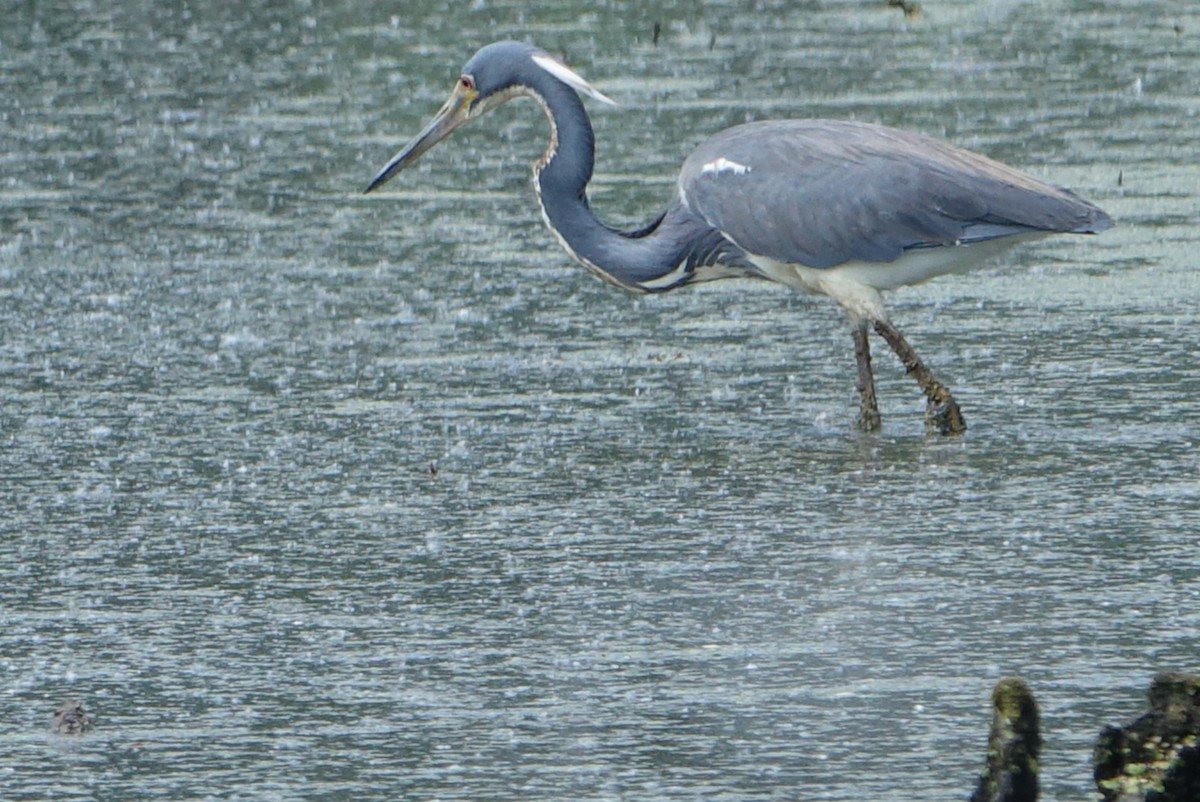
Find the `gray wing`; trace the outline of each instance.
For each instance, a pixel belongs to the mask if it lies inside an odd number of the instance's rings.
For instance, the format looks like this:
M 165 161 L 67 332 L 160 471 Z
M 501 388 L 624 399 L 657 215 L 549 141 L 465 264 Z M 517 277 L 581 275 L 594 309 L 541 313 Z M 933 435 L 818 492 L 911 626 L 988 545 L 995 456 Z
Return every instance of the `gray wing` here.
M 998 162 L 922 135 L 869 124 L 817 120 L 754 122 L 723 131 L 700 145 L 685 162 L 678 182 L 685 205 L 749 253 L 821 269 L 854 260 L 885 262 L 897 259 L 905 250 L 967 242 L 1038 231 L 1092 233 L 1110 227 L 1112 221 L 1103 211 L 1065 189 L 1048 184 Z

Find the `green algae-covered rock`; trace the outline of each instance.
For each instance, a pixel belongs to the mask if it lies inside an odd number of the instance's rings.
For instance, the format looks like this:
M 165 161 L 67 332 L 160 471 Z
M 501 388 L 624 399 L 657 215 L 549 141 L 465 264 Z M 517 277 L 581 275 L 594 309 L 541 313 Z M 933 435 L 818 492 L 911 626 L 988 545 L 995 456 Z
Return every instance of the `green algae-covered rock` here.
M 1095 780 L 1105 802 L 1200 802 L 1200 677 L 1176 672 L 1162 672 L 1153 679 L 1149 694 L 1150 710 L 1126 727 L 1106 727 L 1099 737 L 1094 756 Z
M 1005 678 L 998 683 L 993 692 L 993 720 L 989 739 L 986 766 L 970 802 L 1036 802 L 1038 795 L 1039 755 L 1041 744 L 1038 710 L 1031 691 L 1024 681 L 1018 678 Z

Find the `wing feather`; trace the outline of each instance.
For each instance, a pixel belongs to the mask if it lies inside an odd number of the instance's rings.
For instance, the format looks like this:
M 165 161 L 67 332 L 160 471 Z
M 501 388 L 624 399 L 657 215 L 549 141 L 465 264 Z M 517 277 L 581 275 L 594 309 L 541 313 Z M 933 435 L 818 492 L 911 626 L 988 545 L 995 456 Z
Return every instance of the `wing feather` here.
M 1065 189 L 1038 180 L 1011 167 L 929 137 L 866 123 L 827 121 L 772 121 L 742 125 L 727 130 L 702 143 L 686 160 L 680 176 L 680 193 L 686 205 L 746 251 L 781 261 L 825 269 L 848 261 L 890 262 L 909 249 L 961 243 L 1036 231 L 1090 233 L 1108 228 L 1112 222 L 1104 212 Z

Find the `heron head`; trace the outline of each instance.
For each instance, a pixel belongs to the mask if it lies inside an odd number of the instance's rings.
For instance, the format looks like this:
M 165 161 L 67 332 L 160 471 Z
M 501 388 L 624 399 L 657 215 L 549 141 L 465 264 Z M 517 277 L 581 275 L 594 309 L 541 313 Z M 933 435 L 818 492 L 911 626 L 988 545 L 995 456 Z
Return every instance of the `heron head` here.
M 497 42 L 480 49 L 464 66 L 447 101 L 420 133 L 397 153 L 377 174 L 364 192 L 370 192 L 413 163 L 424 153 L 468 121 L 484 114 L 516 96 L 537 93 L 535 86 L 547 74 L 577 91 L 610 104 L 615 104 L 567 66 L 539 48 L 517 42 Z

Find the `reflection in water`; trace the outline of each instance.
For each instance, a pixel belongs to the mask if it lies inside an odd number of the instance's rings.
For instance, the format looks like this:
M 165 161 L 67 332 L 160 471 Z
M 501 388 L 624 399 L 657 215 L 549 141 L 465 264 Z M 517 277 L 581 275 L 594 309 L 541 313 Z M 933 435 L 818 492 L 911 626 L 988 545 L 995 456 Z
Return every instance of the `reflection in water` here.
M 96 786 L 118 796 L 346 796 L 436 798 L 896 798 L 965 796 L 975 778 L 988 691 L 1000 675 L 1019 674 L 1037 688 L 1045 716 L 1047 796 L 1085 797 L 1096 722 L 1133 705 L 1154 668 L 1194 668 L 1197 622 L 1196 272 L 1192 269 L 1196 168 L 1177 158 L 1194 136 L 1178 87 L 1197 85 L 1194 10 L 1180 2 L 1126 10 L 1058 4 L 925 5 L 920 19 L 845 3 L 814 9 L 706 4 L 703 13 L 658 7 L 421 7 L 394 21 L 358 6 L 209 8 L 59 2 L 7 8 L 0 40 L 0 114 L 5 168 L 0 186 L 1 588 L 6 797 L 88 796 Z M 541 152 L 542 118 L 513 104 L 426 161 L 413 187 L 376 200 L 358 193 L 399 132 L 414 130 L 477 44 L 466 31 L 531 39 L 564 55 L 622 107 L 599 116 L 595 209 L 614 225 L 638 221 L 669 199 L 673 173 L 698 136 L 750 118 L 816 116 L 876 121 L 939 135 L 1096 197 L 1122 226 L 1082 248 L 1068 242 L 1031 245 L 1002 268 L 897 294 L 893 312 L 933 364 L 970 366 L 952 380 L 975 426 L 960 443 L 927 441 L 898 371 L 879 370 L 888 428 L 876 438 L 852 434 L 844 325 L 822 304 L 734 281 L 654 298 L 630 298 L 566 266 L 527 199 L 525 164 Z M 97 726 L 78 740 L 47 737 L 45 712 L 70 696 L 83 699 Z

